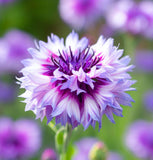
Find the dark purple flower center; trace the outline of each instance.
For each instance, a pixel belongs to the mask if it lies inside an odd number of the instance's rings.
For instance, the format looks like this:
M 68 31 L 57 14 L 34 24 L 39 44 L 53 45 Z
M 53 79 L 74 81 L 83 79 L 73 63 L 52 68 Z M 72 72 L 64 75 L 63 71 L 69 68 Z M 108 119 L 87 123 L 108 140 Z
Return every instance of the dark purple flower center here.
M 107 77 L 101 75 L 96 77 L 90 77 L 88 74 L 95 65 L 95 69 L 97 70 L 101 68 L 102 64 L 98 62 L 103 60 L 103 56 L 97 55 L 95 57 L 95 52 L 89 47 L 82 51 L 78 51 L 74 55 L 70 47 L 69 48 L 69 52 L 62 51 L 59 51 L 59 56 L 55 55 L 51 55 L 50 59 L 51 65 L 47 64 L 48 65 L 44 64 L 43 67 L 45 67 L 45 71 L 43 74 L 47 76 L 51 76 L 51 81 L 54 86 L 61 86 L 60 89 L 62 90 L 66 90 L 66 92 L 70 91 L 71 93 L 74 92 L 78 95 L 85 92 L 86 93 L 91 94 L 93 93 L 93 89 L 96 90 L 99 88 L 99 85 L 108 85 L 110 82 L 110 80 L 106 78 Z M 54 73 L 57 71 L 59 73 Z M 82 99 L 78 100 L 81 101 L 81 100 Z M 74 88 L 75 85 L 75 90 Z
M 152 131 L 147 130 L 149 131 L 148 132 L 144 131 L 145 132 L 140 135 L 140 139 L 143 145 L 150 150 L 153 151 L 153 140 Z M 149 132 L 151 133 L 148 133 Z
M 6 133 L 8 134 L 4 136 L 3 139 L 3 146 L 6 146 L 15 148 L 19 148 L 23 146 L 23 140 L 25 140 L 20 137 L 18 137 L 12 133 L 8 133 L 10 134 Z
M 48 71 L 43 74 L 50 76 L 53 76 L 53 72 L 58 68 L 60 72 L 62 72 L 67 75 L 73 75 L 72 70 L 79 71 L 80 68 L 82 68 L 85 73 L 88 73 L 93 66 L 96 66 L 97 69 L 100 68 L 101 65 L 97 63 L 103 58 L 101 57 L 95 56 L 95 54 L 93 50 L 91 54 L 91 51 L 89 47 L 85 52 L 85 50 L 77 52 L 79 53 L 75 55 L 73 55 L 71 48 L 69 48 L 70 54 L 69 56 L 65 51 L 62 51 L 62 54 L 59 50 L 59 57 L 51 56 L 51 61 L 52 61 L 54 65 L 42 65 L 48 69 Z
M 12 145 L 16 147 L 19 147 L 21 145 L 21 141 L 20 140 L 15 138 L 16 137 L 9 137 L 9 138 L 5 140 L 5 144 L 8 145 Z

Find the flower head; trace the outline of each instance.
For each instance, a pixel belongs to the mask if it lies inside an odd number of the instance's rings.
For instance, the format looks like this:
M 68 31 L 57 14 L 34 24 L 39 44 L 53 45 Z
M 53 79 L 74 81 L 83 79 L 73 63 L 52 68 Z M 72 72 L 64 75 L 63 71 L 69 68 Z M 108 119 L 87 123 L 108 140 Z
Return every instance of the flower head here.
M 94 126 L 97 121 L 99 124 L 99 128 L 101 128 L 101 120 L 103 115 L 106 114 L 109 119 L 114 123 L 113 113 L 118 116 L 122 116 L 122 108 L 119 104 L 126 105 L 131 105 L 132 98 L 124 91 L 134 90 L 130 87 L 135 81 L 130 80 L 131 78 L 127 71 L 132 71 L 133 65 L 127 65 L 130 61 L 129 55 L 121 58 L 124 50 L 118 50 L 118 47 L 113 46 L 113 39 L 105 40 L 101 35 L 96 44 L 90 46 L 87 38 L 83 37 L 80 41 L 77 33 L 73 32 L 66 38 L 65 45 L 62 37 L 62 39 L 52 34 L 47 43 L 40 41 L 36 49 L 28 49 L 33 58 L 24 60 L 23 63 L 26 66 L 20 71 L 23 73 L 23 77 L 18 79 L 21 83 L 21 87 L 26 89 L 26 92 L 21 96 L 27 99 L 25 100 L 26 106 L 26 110 L 33 110 L 37 118 L 43 119 L 45 115 L 49 122 L 55 117 L 56 124 L 61 123 L 62 125 L 71 124 L 73 128 L 82 123 L 85 129 L 90 125 Z
M 74 28 L 79 29 L 89 28 L 90 26 L 94 24 L 94 22 L 104 14 L 104 12 L 108 6 L 111 0 L 72 0 L 60 0 L 59 8 L 60 12 L 60 14 L 63 20 L 67 23 Z
M 19 120 L 15 122 L 8 118 L 1 118 L 0 121 L 0 159 L 21 159 L 29 157 L 36 153 L 40 147 L 41 139 L 40 133 L 40 129 L 36 123 L 31 120 L 25 119 Z
M 153 11 L 152 13 L 153 7 L 153 3 L 150 1 L 144 1 L 137 3 L 131 0 L 127 0 L 123 1 L 121 0 L 119 1 L 113 5 L 112 6 L 108 12 L 107 21 L 109 25 L 113 28 L 118 30 L 127 31 L 133 34 L 139 34 L 144 36 L 148 38 L 153 38 L 153 33 L 152 29 L 153 25 Z M 121 18 L 118 18 L 119 17 Z
M 153 123 L 151 122 L 149 122 L 140 120 L 131 125 L 126 134 L 126 144 L 127 146 L 137 157 L 147 159 L 153 158 Z
M 20 62 L 21 60 L 29 57 L 29 55 L 27 52 L 27 48 L 28 48 L 35 45 L 34 44 L 33 40 L 31 36 L 21 31 L 17 30 L 11 30 L 5 34 L 3 38 L 0 39 L 0 74 L 9 73 L 16 73 L 22 68 L 22 64 Z

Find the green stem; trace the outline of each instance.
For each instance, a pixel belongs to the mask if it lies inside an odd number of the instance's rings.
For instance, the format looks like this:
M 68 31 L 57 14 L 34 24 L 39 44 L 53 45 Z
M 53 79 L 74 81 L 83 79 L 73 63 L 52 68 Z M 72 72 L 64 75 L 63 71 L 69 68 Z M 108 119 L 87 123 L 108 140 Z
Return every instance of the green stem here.
M 66 160 L 66 154 L 68 146 L 69 141 L 72 133 L 72 128 L 68 123 L 65 128 L 64 138 L 64 142 L 61 155 L 60 156 L 60 160 Z
M 61 154 L 59 158 L 59 160 L 65 160 L 65 155 L 63 154 Z
M 64 152 L 66 152 L 68 147 L 68 143 L 70 139 L 72 132 L 72 128 L 68 123 L 66 127 L 65 138 L 65 142 L 63 150 L 64 148 Z

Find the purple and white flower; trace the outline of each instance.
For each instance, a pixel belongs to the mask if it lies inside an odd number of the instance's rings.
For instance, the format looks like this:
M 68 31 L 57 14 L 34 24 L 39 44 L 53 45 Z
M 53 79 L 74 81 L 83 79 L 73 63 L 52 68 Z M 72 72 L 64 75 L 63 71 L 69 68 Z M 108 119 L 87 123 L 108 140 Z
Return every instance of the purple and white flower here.
M 71 26 L 76 29 L 85 29 L 91 27 L 99 18 L 103 16 L 106 10 L 111 2 L 111 0 L 60 0 L 59 9 L 61 18 L 67 23 Z
M 26 92 L 20 96 L 25 98 L 26 107 L 25 111 L 31 110 L 36 114 L 36 118 L 40 118 L 43 119 L 45 115 L 48 120 L 48 124 L 55 117 L 56 124 L 61 123 L 62 125 L 71 124 L 73 128 L 81 124 L 87 129 L 89 125 L 95 126 L 96 121 L 99 123 L 99 128 L 101 128 L 101 120 L 104 113 L 114 124 L 113 114 L 122 117 L 122 108 L 119 104 L 130 106 L 133 100 L 125 91 L 133 90 L 135 89 L 130 87 L 135 81 L 131 80 L 130 76 L 127 72 L 133 70 L 133 65 L 128 65 L 130 61 L 129 55 L 122 58 L 123 50 L 118 49 L 118 47 L 113 46 L 113 39 L 106 39 L 101 35 L 96 44 L 90 46 L 87 38 L 83 38 L 79 40 L 78 34 L 73 31 L 66 39 L 65 44 L 63 38 L 60 38 L 53 34 L 49 37 L 47 43 L 40 41 L 36 49 L 30 48 L 29 51 L 33 58 L 29 59 L 23 60 L 24 68 L 20 71 L 23 73 L 23 77 L 19 78 L 21 88 L 25 88 Z
M 30 157 L 38 151 L 40 147 L 41 143 L 41 132 L 39 127 L 34 121 L 26 119 L 22 119 L 15 122 L 8 118 L 0 118 L 0 159 L 4 159 L 9 160 L 21 159 Z
M 153 29 L 152 31 L 153 25 L 153 2 L 151 1 L 145 1 L 137 2 L 137 3 L 131 0 L 121 0 L 119 1 L 113 5 L 112 6 L 108 11 L 107 20 L 108 24 L 114 29 L 119 31 L 119 30 L 123 32 L 129 32 L 133 34 L 139 34 L 148 38 L 153 38 Z
M 152 122 L 142 121 L 144 120 L 141 120 L 137 121 L 130 126 L 126 134 L 126 136 L 125 141 L 127 146 L 137 157 L 147 159 L 153 159 L 153 124 Z
M 5 34 L 3 38 L 0 39 L 0 74 L 13 73 L 17 73 L 23 66 L 20 61 L 24 59 L 29 57 L 29 55 L 27 52 L 27 48 L 28 48 L 35 45 L 34 44 L 32 37 L 33 36 L 28 35 L 28 34 L 18 30 L 11 30 Z

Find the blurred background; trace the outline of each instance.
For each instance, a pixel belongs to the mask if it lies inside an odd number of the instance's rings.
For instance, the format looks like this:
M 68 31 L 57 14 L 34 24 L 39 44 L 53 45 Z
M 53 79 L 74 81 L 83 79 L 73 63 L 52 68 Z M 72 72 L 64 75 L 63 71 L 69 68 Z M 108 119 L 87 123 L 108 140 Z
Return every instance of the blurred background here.
M 31 160 L 36 160 L 41 159 L 42 154 L 46 148 L 51 148 L 55 150 L 54 137 L 54 132 L 50 130 L 46 123 L 46 118 L 42 122 L 39 120 L 35 120 L 35 116 L 31 111 L 25 112 L 25 104 L 20 102 L 24 100 L 17 96 L 24 92 L 16 83 L 16 78 L 21 76 L 20 71 L 22 67 L 21 60 L 30 57 L 26 49 L 34 46 L 34 41 L 42 40 L 46 42 L 48 37 L 52 33 L 64 38 L 73 30 L 79 33 L 80 37 L 85 36 L 89 38 L 91 44 L 95 43 L 101 34 L 106 38 L 113 37 L 115 45 L 124 50 L 124 55 L 130 55 L 131 59 L 131 64 L 135 65 L 135 70 L 131 73 L 132 79 L 137 80 L 136 84 L 132 85 L 138 90 L 129 93 L 135 101 L 131 107 L 123 106 L 123 117 L 114 117 L 116 124 L 112 124 L 104 115 L 102 122 L 102 128 L 98 133 L 98 123 L 94 129 L 90 126 L 85 132 L 82 126 L 79 126 L 72 135 L 71 143 L 75 145 L 80 139 L 87 137 L 94 137 L 100 141 L 104 142 L 110 152 L 114 152 L 120 155 L 121 158 L 125 160 L 153 159 L 153 72 L 153 0 L 141 0 L 137 1 L 127 0 L 44 0 L 0 0 L 0 160 L 16 160 L 20 159 Z M 129 141 L 135 141 L 140 133 L 136 133 L 133 137 L 127 136 L 130 131 L 129 127 L 139 121 L 143 123 L 139 125 L 144 127 L 146 139 L 141 142 L 141 138 L 134 142 Z M 29 138 L 27 142 L 24 146 L 26 146 L 26 151 L 23 147 L 21 152 L 18 148 L 18 145 L 23 142 L 14 136 L 22 133 Z M 31 124 L 34 123 L 34 127 L 29 125 L 26 130 L 21 127 L 24 122 Z M 29 128 L 33 128 L 30 136 L 26 133 Z M 38 147 L 30 148 L 31 144 Z M 2 140 L 9 138 L 7 142 Z M 4 151 L 10 148 L 10 152 Z M 148 125 L 146 129 L 144 123 Z M 12 149 L 12 144 L 16 146 Z M 8 153 L 11 157 L 7 157 Z M 145 150 L 145 153 L 140 152 Z M 139 148 L 137 150 L 132 148 Z M 129 138 L 133 140 L 127 140 Z M 8 137 L 6 135 L 9 133 Z

